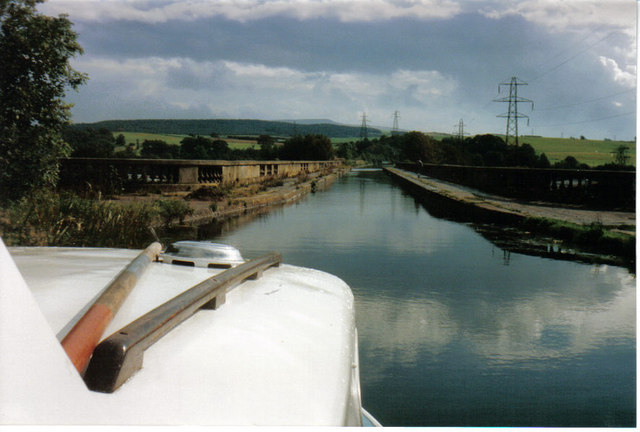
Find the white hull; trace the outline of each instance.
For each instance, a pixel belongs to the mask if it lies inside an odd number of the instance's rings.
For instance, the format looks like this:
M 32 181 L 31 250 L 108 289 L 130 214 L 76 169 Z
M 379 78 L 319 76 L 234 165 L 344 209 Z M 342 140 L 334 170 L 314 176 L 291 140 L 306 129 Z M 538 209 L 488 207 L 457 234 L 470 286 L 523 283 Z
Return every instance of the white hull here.
M 59 342 L 78 319 L 82 311 L 139 251 L 115 249 L 65 248 L 12 248 L 11 255 L 0 241 L 0 375 L 0 424 L 247 425 L 361 425 L 360 391 L 353 295 L 346 284 L 334 276 L 314 270 L 284 265 L 266 270 L 260 279 L 246 281 L 227 293 L 225 304 L 215 310 L 200 310 L 150 347 L 144 354 L 143 367 L 112 394 L 90 391 L 67 357 Z M 140 316 L 221 270 L 176 266 L 155 262 L 150 265 L 105 332 L 105 338 Z

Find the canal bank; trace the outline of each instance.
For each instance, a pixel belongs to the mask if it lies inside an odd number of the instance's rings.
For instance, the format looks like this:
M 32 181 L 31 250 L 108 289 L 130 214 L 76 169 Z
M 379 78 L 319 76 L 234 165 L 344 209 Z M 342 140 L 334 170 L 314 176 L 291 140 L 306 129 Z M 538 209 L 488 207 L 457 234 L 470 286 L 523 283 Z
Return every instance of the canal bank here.
M 486 193 L 396 168 L 385 168 L 385 172 L 414 194 L 433 202 L 435 206 L 450 214 L 455 214 L 457 219 L 471 222 L 496 224 L 513 226 L 527 232 L 550 236 L 592 251 L 620 256 L 635 261 L 635 212 L 589 210 L 575 207 L 563 207 L 540 202 L 525 202 Z
M 213 219 L 227 218 L 270 207 L 283 205 L 295 202 L 303 198 L 310 193 L 325 189 L 333 184 L 335 180 L 348 171 L 348 169 L 337 169 L 330 172 L 321 172 L 311 173 L 305 176 L 279 179 L 266 186 L 254 185 L 235 189 L 228 198 L 222 199 L 203 196 L 190 198 L 189 195 L 180 194 L 181 198 L 186 198 L 189 205 L 193 210 L 193 214 L 184 218 L 184 224 L 196 224 Z

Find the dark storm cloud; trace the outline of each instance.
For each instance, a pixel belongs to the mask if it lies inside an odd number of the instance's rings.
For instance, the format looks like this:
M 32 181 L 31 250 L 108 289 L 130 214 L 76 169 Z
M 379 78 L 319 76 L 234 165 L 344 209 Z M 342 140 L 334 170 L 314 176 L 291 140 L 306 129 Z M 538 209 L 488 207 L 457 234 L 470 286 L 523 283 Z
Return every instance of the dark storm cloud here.
M 535 41 L 545 35 L 519 16 L 496 20 L 477 15 L 465 14 L 446 21 L 419 21 L 405 18 L 373 23 L 342 23 L 327 19 L 312 19 L 302 22 L 294 19 L 277 17 L 271 19 L 242 23 L 217 17 L 185 23 L 181 21 L 153 24 L 120 21 L 79 27 L 80 37 L 85 49 L 93 54 L 125 58 L 150 56 L 169 57 L 185 57 L 197 60 L 226 60 L 277 66 L 293 67 L 306 71 L 326 70 L 339 71 L 392 71 L 398 68 L 436 70 L 454 74 L 482 70 L 486 73 L 513 63 L 523 63 L 522 69 L 536 65 L 537 46 L 542 45 Z

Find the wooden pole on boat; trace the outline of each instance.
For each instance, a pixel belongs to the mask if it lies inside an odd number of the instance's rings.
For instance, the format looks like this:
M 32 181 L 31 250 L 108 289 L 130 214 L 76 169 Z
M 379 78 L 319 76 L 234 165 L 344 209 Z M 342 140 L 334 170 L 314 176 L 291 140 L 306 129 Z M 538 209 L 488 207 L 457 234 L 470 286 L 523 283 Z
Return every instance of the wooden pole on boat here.
M 78 371 L 82 374 L 88 362 L 104 331 L 115 315 L 124 301 L 131 291 L 150 262 L 154 261 L 162 249 L 161 243 L 155 242 L 150 245 L 126 266 L 95 301 L 64 338 L 61 343 L 65 351 Z

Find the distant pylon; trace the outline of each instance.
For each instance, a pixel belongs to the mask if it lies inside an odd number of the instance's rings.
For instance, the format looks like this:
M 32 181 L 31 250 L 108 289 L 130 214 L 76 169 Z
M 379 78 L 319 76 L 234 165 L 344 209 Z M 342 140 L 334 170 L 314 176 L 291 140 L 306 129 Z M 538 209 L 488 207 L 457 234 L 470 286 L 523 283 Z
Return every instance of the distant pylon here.
M 454 127 L 457 126 L 457 139 L 461 141 L 464 139 L 464 124 L 463 119 L 460 119 L 458 124 L 456 125 L 454 125 Z
M 499 94 L 501 85 L 509 85 L 509 96 L 504 98 L 493 100 L 497 102 L 508 102 L 508 112 L 497 116 L 498 117 L 506 117 L 507 119 L 505 142 L 509 145 L 509 137 L 511 136 L 515 137 L 515 145 L 518 146 L 518 118 L 527 118 L 527 125 L 529 125 L 529 117 L 526 115 L 518 113 L 518 109 L 517 106 L 518 102 L 527 102 L 531 103 L 531 108 L 533 111 L 533 101 L 525 98 L 519 97 L 517 93 L 517 89 L 519 85 L 528 85 L 516 77 L 512 77 L 510 82 L 503 82 L 499 84 L 498 90 Z
M 393 125 L 391 133 L 392 136 L 397 135 L 399 132 L 399 126 L 398 122 L 399 116 L 399 112 L 396 110 L 394 113 L 394 118 Z
M 360 133 L 360 138 L 363 139 L 367 139 L 368 137 L 367 124 L 367 118 L 366 113 L 363 113 L 362 117 L 362 121 Z

